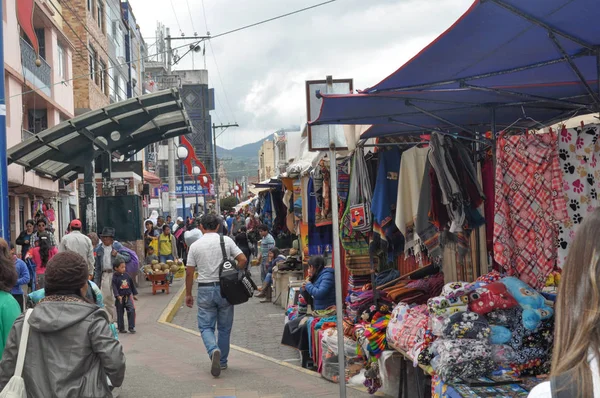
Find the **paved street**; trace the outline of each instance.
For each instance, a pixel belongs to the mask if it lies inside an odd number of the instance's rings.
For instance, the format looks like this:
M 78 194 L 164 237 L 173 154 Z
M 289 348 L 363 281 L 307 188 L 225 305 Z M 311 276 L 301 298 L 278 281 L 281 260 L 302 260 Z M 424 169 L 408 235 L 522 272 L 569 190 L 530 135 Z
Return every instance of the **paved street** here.
M 239 346 L 252 351 L 261 353 L 267 356 L 299 366 L 300 360 L 298 351 L 280 344 L 284 324 L 285 312 L 280 306 L 276 306 L 270 303 L 260 303 L 260 299 L 252 298 L 246 303 L 235 307 L 234 324 L 232 334 L 232 344 Z M 197 311 L 195 306 L 193 309 L 183 306 L 173 320 L 174 324 L 197 331 Z M 253 270 L 253 278 L 260 287 L 260 274 L 256 266 Z M 194 286 L 194 296 L 196 291 Z
M 146 282 L 142 282 L 137 307 L 137 334 L 133 335 L 125 334 L 120 337 L 127 355 L 127 373 L 123 389 L 120 396 L 124 398 L 162 398 L 166 397 L 183 398 L 234 397 L 238 398 L 315 396 L 332 397 L 338 396 L 338 386 L 323 379 L 315 373 L 305 371 L 295 366 L 285 366 L 263 358 L 233 349 L 230 354 L 229 369 L 223 372 L 220 378 L 216 379 L 210 376 L 209 369 L 210 364 L 200 337 L 196 335 L 171 326 L 158 323 L 158 318 L 182 285 L 182 281 L 177 281 L 170 295 L 158 294 L 153 297 Z M 266 325 L 262 331 L 253 329 L 251 325 L 261 318 L 252 303 L 235 309 L 239 321 L 246 312 L 252 314 L 253 318 L 248 318 L 246 331 L 250 339 L 259 339 L 269 334 L 280 335 L 283 316 L 272 322 L 279 325 L 276 332 Z M 348 397 L 367 397 L 368 395 L 349 388 Z M 244 327 L 244 322 L 235 322 L 236 336 Z M 265 308 L 275 307 L 270 304 L 264 304 Z M 195 308 L 191 311 L 185 307 L 185 312 L 195 312 Z M 271 322 L 272 317 L 265 317 Z M 193 325 L 193 331 L 198 328 Z

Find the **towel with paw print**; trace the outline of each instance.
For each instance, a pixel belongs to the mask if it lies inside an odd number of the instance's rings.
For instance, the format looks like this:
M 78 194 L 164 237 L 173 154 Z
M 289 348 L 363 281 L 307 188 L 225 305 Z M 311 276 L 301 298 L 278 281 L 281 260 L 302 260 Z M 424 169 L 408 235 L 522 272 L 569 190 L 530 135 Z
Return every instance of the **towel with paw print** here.
M 600 190 L 600 142 L 597 142 L 600 132 L 600 125 L 593 124 L 575 128 L 563 128 L 559 135 L 559 155 L 563 177 L 563 189 L 567 204 L 568 218 L 559 226 L 558 251 L 558 264 L 561 268 L 565 262 L 570 245 L 581 222 L 596 208 L 600 205 L 598 194 Z

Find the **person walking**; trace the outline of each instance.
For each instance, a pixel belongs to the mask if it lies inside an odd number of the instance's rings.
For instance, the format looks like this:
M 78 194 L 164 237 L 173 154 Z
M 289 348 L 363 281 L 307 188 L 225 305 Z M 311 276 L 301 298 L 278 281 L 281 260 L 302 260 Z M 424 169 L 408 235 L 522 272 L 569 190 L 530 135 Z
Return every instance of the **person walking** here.
M 158 238 L 158 252 L 159 258 L 161 263 L 164 263 L 168 260 L 175 260 L 175 256 L 177 256 L 177 252 L 176 239 L 172 233 L 171 235 L 171 229 L 168 224 L 164 224 L 162 228 L 162 233 Z
M 0 254 L 8 257 L 12 259 L 17 273 L 17 279 L 15 284 L 10 291 L 13 296 L 18 303 L 22 312 L 24 308 L 24 294 L 22 286 L 28 284 L 30 280 L 30 275 L 29 271 L 25 262 L 12 253 L 10 245 L 4 239 L 0 238 Z
M 34 220 L 26 220 L 26 229 L 21 232 L 17 238 L 15 242 L 16 244 L 21 246 L 21 258 L 24 259 L 32 245 L 32 237 L 34 233 Z
M 192 244 L 188 253 L 186 272 L 186 304 L 189 308 L 193 308 L 194 300 L 192 293 L 192 287 L 194 280 L 194 274 L 197 267 L 198 275 L 197 281 L 198 285 L 197 303 L 198 307 L 198 326 L 208 354 L 211 359 L 211 374 L 217 378 L 228 366 L 228 356 L 230 349 L 230 338 L 233 322 L 234 308 L 221 294 L 219 279 L 219 270 L 223 260 L 223 255 L 220 249 L 220 240 L 222 235 L 218 234 L 220 221 L 213 215 L 206 215 L 201 218 L 200 228 L 203 234 L 201 238 Z M 243 269 L 246 265 L 247 259 L 231 238 L 223 236 L 224 243 L 227 256 L 236 260 L 238 269 Z M 215 336 L 215 326 L 218 332 L 218 342 Z
M 246 231 L 246 227 L 241 227 L 239 231 L 235 236 L 234 240 L 236 244 L 242 251 L 248 260 L 250 259 L 251 253 L 250 242 L 249 244 L 248 237 Z
M 116 318 L 114 296 L 112 290 L 112 284 L 113 270 L 112 261 L 117 255 L 121 255 L 127 264 L 131 259 L 130 254 L 124 248 L 122 244 L 115 240 L 115 232 L 114 228 L 108 227 L 104 227 L 100 237 L 102 242 L 95 250 L 96 255 L 94 281 L 100 288 L 105 301 L 105 307 L 109 315 L 110 322 L 113 323 Z
M 77 219 L 71 221 L 70 226 L 70 233 L 64 236 L 61 240 L 58 250 L 59 252 L 72 251 L 77 253 L 85 259 L 88 265 L 89 275 L 93 277 L 95 264 L 94 253 L 94 248 L 91 239 L 85 235 L 81 233 L 82 225 L 81 221 Z
M 5 240 L 0 238 L 0 268 L 0 357 L 2 356 L 9 334 L 14 322 L 22 312 L 18 303 L 10 292 L 17 282 L 18 276 L 15 268 L 14 261 L 9 251 L 4 247 L 8 248 L 8 244 Z
M 261 239 L 260 244 L 260 252 L 258 258 L 261 270 L 261 281 L 264 282 L 267 272 L 269 251 L 275 247 L 275 241 L 271 234 L 269 233 L 268 228 L 265 224 L 258 225 L 258 231 L 260 235 Z
M 97 305 L 89 302 L 85 299 L 88 287 L 88 269 L 86 260 L 76 253 L 68 251 L 56 255 L 48 264 L 46 279 L 45 297 L 34 308 L 19 317 L 10 331 L 0 366 L 0 390 L 5 387 L 15 372 L 21 338 L 26 321 L 29 327 L 29 333 L 25 360 L 22 373 L 28 397 L 112 397 L 109 382 L 116 387 L 122 386 L 125 374 L 125 357 L 122 346 L 118 340 L 113 337 L 106 312 Z
M 46 233 L 51 245 L 53 246 L 57 246 L 56 240 L 53 233 L 47 229 L 47 220 L 44 218 L 39 218 L 36 223 L 37 231 L 32 234 L 30 241 L 30 245 L 35 245 L 39 238 L 41 233 Z
M 36 266 L 36 288 L 44 288 L 45 284 L 45 272 L 47 264 L 58 252 L 58 250 L 52 243 L 50 232 L 40 232 L 35 247 L 30 249 L 27 255 L 27 258 L 31 258 Z

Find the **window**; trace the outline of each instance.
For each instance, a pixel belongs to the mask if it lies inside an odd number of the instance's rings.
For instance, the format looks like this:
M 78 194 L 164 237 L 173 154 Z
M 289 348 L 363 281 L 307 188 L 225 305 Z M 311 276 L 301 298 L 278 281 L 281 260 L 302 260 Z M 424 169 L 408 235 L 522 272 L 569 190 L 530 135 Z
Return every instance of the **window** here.
M 104 20 L 105 16 L 104 11 L 104 7 L 101 1 L 97 1 L 97 25 L 101 32 L 104 32 Z
M 120 75 L 116 74 L 115 74 L 113 82 L 114 82 L 114 89 L 115 97 L 116 101 L 120 101 L 122 99 L 120 89 L 121 84 L 120 83 L 121 78 Z
M 67 73 L 66 55 L 64 47 L 59 43 L 57 47 L 57 70 L 59 77 L 66 80 L 67 78 Z
M 116 79 L 115 74 L 115 65 L 111 60 L 110 62 L 110 67 L 108 70 L 108 80 L 109 92 L 109 96 L 111 103 L 116 102 L 116 92 L 118 89 L 118 83 L 115 82 Z
M 48 128 L 47 109 L 29 109 L 28 114 L 28 128 L 31 133 L 36 134 Z
M 127 98 L 127 94 L 126 81 L 123 77 L 120 77 L 119 80 L 119 96 L 120 100 L 126 99 Z
M 87 0 L 87 8 L 91 15 L 93 16 L 93 10 L 92 3 L 93 5 L 93 0 Z
M 106 65 L 103 61 L 99 61 L 99 69 L 98 73 L 99 77 L 99 84 L 101 89 L 103 93 L 108 94 L 108 92 L 106 84 L 106 75 L 107 71 L 106 69 Z
M 90 46 L 89 53 L 90 76 L 90 79 L 95 80 L 96 80 L 96 73 L 97 67 L 96 63 L 97 59 L 97 53 L 94 48 Z

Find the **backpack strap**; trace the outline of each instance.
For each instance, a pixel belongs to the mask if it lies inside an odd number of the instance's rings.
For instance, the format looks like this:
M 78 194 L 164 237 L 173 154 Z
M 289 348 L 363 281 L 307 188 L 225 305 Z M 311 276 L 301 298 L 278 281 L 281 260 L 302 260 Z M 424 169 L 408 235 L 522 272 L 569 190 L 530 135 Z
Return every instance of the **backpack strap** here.
M 25 356 L 26 354 L 30 327 L 28 321 L 33 309 L 28 309 L 25 314 L 23 321 L 23 325 L 20 339 L 18 352 L 14 376 L 18 377 L 22 377 L 22 373 L 24 365 Z
M 578 390 L 577 385 L 574 384 L 570 374 L 568 373 L 564 373 L 557 376 L 551 377 L 550 384 L 551 382 L 551 390 L 552 398 L 572 398 L 578 396 Z

